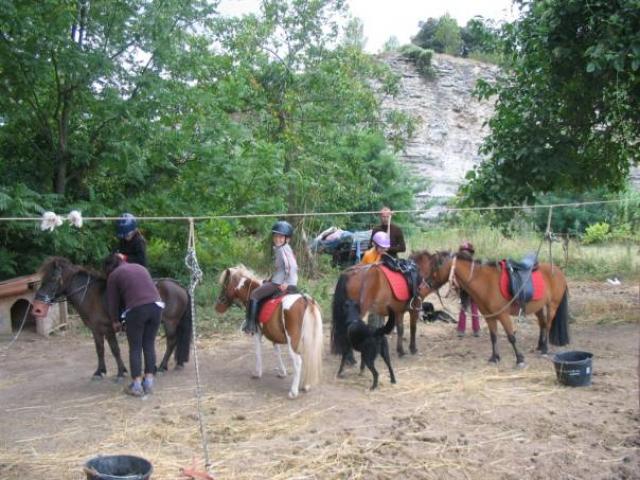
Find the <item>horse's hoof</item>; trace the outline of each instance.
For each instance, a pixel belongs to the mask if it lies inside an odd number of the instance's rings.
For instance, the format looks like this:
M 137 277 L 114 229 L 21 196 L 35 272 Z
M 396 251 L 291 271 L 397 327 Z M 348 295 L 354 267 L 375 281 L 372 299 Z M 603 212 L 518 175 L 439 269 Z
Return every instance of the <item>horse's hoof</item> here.
M 277 372 L 276 376 L 281 379 L 283 379 L 287 377 L 287 373 Z
M 113 379 L 114 383 L 119 384 L 125 383 L 124 382 L 125 378 L 124 375 L 119 375 L 121 376 L 117 376 Z
M 526 368 L 526 365 L 524 361 L 522 362 L 518 362 L 516 365 L 516 369 L 522 369 Z
M 260 379 L 262 375 L 260 372 L 260 374 L 255 372 L 251 374 L 251 378 L 256 379 Z
M 490 357 L 488 361 L 489 363 L 498 364 L 500 362 L 500 358 L 498 357 Z
M 302 391 L 307 392 L 309 392 L 311 388 L 311 386 L 309 385 L 303 385 L 305 386 L 301 387 Z
M 104 379 L 104 374 L 94 374 L 91 379 L 93 381 L 100 381 Z
M 179 370 L 184 370 L 184 365 L 182 364 L 178 364 L 177 366 L 176 364 L 175 370 L 181 371 Z
M 405 356 L 405 352 L 403 351 L 399 351 L 397 352 L 398 356 L 398 357 L 402 357 Z
M 417 355 L 418 351 L 416 348 L 414 348 L 410 350 L 411 354 L 415 355 L 416 353 Z
M 290 399 L 294 399 L 298 397 L 298 393 L 299 392 L 291 390 L 293 391 L 289 391 L 288 396 Z

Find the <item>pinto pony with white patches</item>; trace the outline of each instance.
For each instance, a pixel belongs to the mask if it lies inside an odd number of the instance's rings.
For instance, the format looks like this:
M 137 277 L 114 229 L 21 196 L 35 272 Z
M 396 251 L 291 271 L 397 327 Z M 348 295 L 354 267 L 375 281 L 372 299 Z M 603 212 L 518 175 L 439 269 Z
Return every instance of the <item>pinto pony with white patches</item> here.
M 290 398 L 297 398 L 300 388 L 307 392 L 311 386 L 319 383 L 321 376 L 323 342 L 322 321 L 319 305 L 309 296 L 300 294 L 288 294 L 276 308 L 266 322 L 260 324 L 258 334 L 254 335 L 256 350 L 256 370 L 253 376 L 260 378 L 262 374 L 261 336 L 264 336 L 273 343 L 276 348 L 281 377 L 286 376 L 286 370 L 281 358 L 279 345 L 287 345 L 294 369 L 293 380 L 289 393 Z M 263 283 L 254 273 L 242 265 L 225 269 L 221 274 L 219 280 L 221 290 L 215 304 L 216 311 L 223 314 L 230 306 L 237 304 L 245 309 L 251 293 Z

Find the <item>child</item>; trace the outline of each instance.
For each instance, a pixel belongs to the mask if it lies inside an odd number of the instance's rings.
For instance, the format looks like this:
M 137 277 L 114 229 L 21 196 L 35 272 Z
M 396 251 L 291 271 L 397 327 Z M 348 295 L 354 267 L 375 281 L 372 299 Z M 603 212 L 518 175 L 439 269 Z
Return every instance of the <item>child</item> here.
M 272 296 L 278 292 L 287 293 L 296 291 L 298 277 L 297 272 L 298 268 L 296 259 L 292 249 L 289 243 L 293 233 L 293 227 L 287 221 L 277 221 L 272 228 L 272 238 L 275 255 L 275 272 L 269 280 L 264 282 L 261 286 L 251 292 L 249 301 L 247 306 L 246 319 L 241 329 L 246 333 L 252 334 L 258 332 L 257 318 L 259 303 L 264 299 Z
M 374 234 L 372 240 L 373 244 L 373 248 L 366 251 L 361 261 L 361 264 L 379 263 L 383 255 L 387 254 L 387 252 L 390 247 L 390 239 L 386 232 L 379 231 Z
M 119 245 L 115 252 L 122 255 L 124 260 L 129 263 L 135 263 L 147 267 L 146 250 L 146 241 L 137 227 L 137 222 L 134 216 L 129 213 L 124 213 L 117 222 L 116 227 L 116 235 L 119 239 Z
M 466 291 L 462 290 L 460 293 L 461 303 L 457 328 L 458 336 L 460 337 L 464 337 L 466 328 L 466 311 L 470 303 L 471 308 L 472 324 L 473 335 L 478 338 L 480 328 L 478 308 Z M 472 258 L 475 252 L 473 245 L 470 242 L 466 241 L 460 245 L 458 253 L 469 255 L 468 256 Z

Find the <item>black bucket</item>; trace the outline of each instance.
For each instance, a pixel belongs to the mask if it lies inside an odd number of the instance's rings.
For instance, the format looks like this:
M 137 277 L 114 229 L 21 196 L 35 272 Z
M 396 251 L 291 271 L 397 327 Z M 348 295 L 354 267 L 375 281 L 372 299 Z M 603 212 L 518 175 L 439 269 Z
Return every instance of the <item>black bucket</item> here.
M 593 354 L 581 351 L 569 351 L 556 354 L 553 360 L 558 381 L 563 384 L 569 386 L 586 386 L 591 385 L 592 369 L 592 360 Z
M 112 456 L 99 456 L 90 460 L 85 464 L 84 469 L 87 476 L 87 480 L 146 480 L 150 478 L 153 468 L 150 462 L 140 457 L 125 455 L 114 455 Z

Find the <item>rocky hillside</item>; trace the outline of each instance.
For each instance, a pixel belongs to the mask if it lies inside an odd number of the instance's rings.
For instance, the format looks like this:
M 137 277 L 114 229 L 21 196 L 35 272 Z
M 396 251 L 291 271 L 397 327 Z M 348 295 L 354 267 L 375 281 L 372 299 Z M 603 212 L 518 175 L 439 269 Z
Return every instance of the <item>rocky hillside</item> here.
M 416 204 L 421 207 L 434 199 L 439 205 L 454 196 L 468 171 L 483 159 L 478 150 L 489 129 L 484 124 L 493 114 L 493 103 L 481 102 L 472 96 L 472 92 L 478 79 L 493 80 L 499 71 L 497 66 L 467 59 L 435 54 L 432 63 L 435 74 L 433 78 L 426 79 L 418 73 L 413 64 L 397 54 L 388 54 L 382 57 L 401 77 L 401 88 L 398 97 L 384 99 L 383 107 L 401 110 L 420 119 L 421 123 L 415 137 L 401 157 L 414 173 L 429 180 L 430 184 L 426 190 L 419 193 Z M 637 189 L 640 185 L 640 168 L 632 171 L 632 181 Z M 430 213 L 437 213 L 437 208 Z

